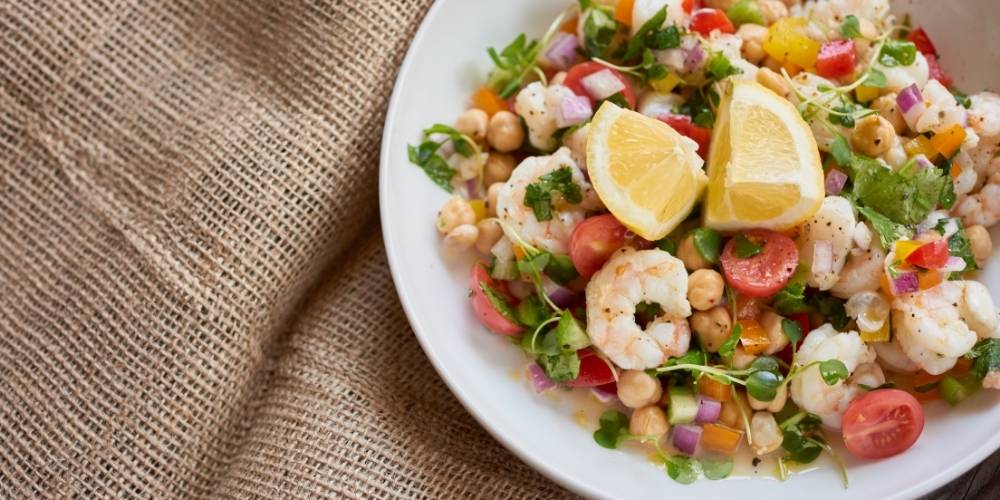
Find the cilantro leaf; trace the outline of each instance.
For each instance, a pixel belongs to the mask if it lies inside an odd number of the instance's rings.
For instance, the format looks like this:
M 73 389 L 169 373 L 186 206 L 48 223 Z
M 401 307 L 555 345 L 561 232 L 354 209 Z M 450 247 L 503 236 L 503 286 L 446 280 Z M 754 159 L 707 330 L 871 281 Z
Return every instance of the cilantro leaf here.
M 537 362 L 549 378 L 555 382 L 560 383 L 567 382 L 575 379 L 579 376 L 580 362 L 579 357 L 575 351 L 568 353 L 561 353 L 553 355 L 544 354 L 537 357 Z
M 700 255 L 707 261 L 713 264 L 718 263 L 721 252 L 721 235 L 716 231 L 709 228 L 696 228 L 692 233 L 693 244 Z
M 732 65 L 730 61 L 720 52 L 713 54 L 706 66 L 708 75 L 710 75 L 713 80 L 721 80 L 731 75 L 737 74 L 741 74 L 742 70 Z
M 851 178 L 853 185 L 853 192 L 862 203 L 886 216 L 895 223 L 911 225 L 921 222 L 939 203 L 946 179 L 941 170 L 936 168 L 928 168 L 913 172 L 907 172 L 905 168 L 899 172 L 895 172 L 873 159 L 861 155 L 853 154 L 850 162 Z
M 868 207 L 859 206 L 858 211 L 868 219 L 878 236 L 883 249 L 890 249 L 895 241 L 912 237 L 912 231 L 905 226 L 894 222 L 885 216 L 875 210 Z
M 772 307 L 782 315 L 786 315 L 803 312 L 809 309 L 805 296 L 805 284 L 800 282 L 794 283 L 791 282 L 776 294 L 772 303 Z
M 570 257 L 564 254 L 557 254 L 553 253 L 545 269 L 545 273 L 556 282 L 560 284 L 565 284 L 580 276 L 574 266 Z
M 845 310 L 844 301 L 825 294 L 817 293 L 810 295 L 808 302 L 810 306 L 814 311 L 821 313 L 838 331 L 844 329 L 849 321 L 848 317 Z
M 591 343 L 589 338 L 576 318 L 569 311 L 564 310 L 561 314 L 557 325 L 553 331 L 558 341 L 559 346 L 563 353 L 573 353 L 590 345 Z
M 958 226 L 958 231 L 948 238 L 949 255 L 959 257 L 965 261 L 966 265 L 965 271 L 970 271 L 979 269 L 972 251 L 971 244 L 965 232 L 964 224 L 957 218 L 951 219 L 946 218 L 939 221 L 935 229 L 939 234 L 945 234 L 945 228 L 949 220 L 954 221 Z
M 679 47 L 680 43 L 680 33 L 677 27 L 673 25 L 666 28 L 661 28 L 667 18 L 667 8 L 663 7 L 640 27 L 632 37 L 627 46 L 623 58 L 626 62 L 635 59 L 647 49 L 660 50 Z
M 917 50 L 915 44 L 909 41 L 903 40 L 895 40 L 891 39 L 886 41 L 881 50 L 879 56 L 879 62 L 886 67 L 903 66 L 910 66 L 915 62 Z
M 840 166 L 846 168 L 850 166 L 852 161 L 853 153 L 846 139 L 842 135 L 838 135 L 834 139 L 831 146 L 831 154 L 835 162 Z
M 591 7 L 584 12 L 584 17 L 582 46 L 589 57 L 606 59 L 613 49 L 614 39 L 619 29 L 619 25 L 610 14 L 599 8 Z
M 862 36 L 860 29 L 860 23 L 858 18 L 853 14 L 845 17 L 844 21 L 840 24 L 840 31 L 841 35 L 848 39 L 858 38 Z
M 537 182 L 527 185 L 523 204 L 532 209 L 537 220 L 541 222 L 551 220 L 553 215 L 552 194 L 555 190 L 561 194 L 563 199 L 570 203 L 580 203 L 582 200 L 581 187 L 572 180 L 572 169 L 568 166 L 563 166 L 540 177 Z
M 990 372 L 996 371 L 1000 370 L 1000 339 L 989 338 L 980 341 L 964 356 L 974 360 L 972 365 L 971 372 L 978 380 L 982 380 Z
M 418 146 L 407 145 L 407 152 L 409 161 L 423 170 L 428 177 L 436 184 L 449 193 L 453 192 L 454 188 L 451 184 L 451 180 L 457 172 L 447 162 L 447 161 L 436 152 L 441 145 L 433 141 L 424 141 Z
M 751 257 L 761 253 L 763 250 L 763 244 L 753 241 L 743 234 L 740 234 L 734 238 L 734 255 L 739 258 L 743 259 Z
M 733 355 L 736 347 L 742 335 L 742 325 L 738 322 L 733 322 L 732 330 L 730 336 L 720 347 L 718 352 L 722 357 L 727 358 Z
M 490 47 L 487 51 L 489 56 L 496 66 L 488 80 L 487 85 L 498 93 L 500 99 L 506 99 L 514 95 L 523 83 L 526 76 L 535 66 L 541 47 L 537 40 L 528 41 L 523 32 L 498 53 L 494 48 Z

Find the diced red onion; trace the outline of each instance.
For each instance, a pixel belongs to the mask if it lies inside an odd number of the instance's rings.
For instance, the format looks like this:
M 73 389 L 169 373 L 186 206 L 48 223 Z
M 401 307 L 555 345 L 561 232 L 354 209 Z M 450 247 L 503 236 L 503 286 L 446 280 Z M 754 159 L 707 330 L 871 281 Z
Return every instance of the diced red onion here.
M 923 154 L 919 154 L 914 157 L 914 164 L 921 170 L 934 167 L 934 164 Z
M 812 272 L 818 274 L 827 273 L 831 271 L 833 267 L 833 254 L 832 243 L 828 240 L 815 241 L 813 253 L 813 260 L 811 268 Z
M 674 426 L 672 442 L 675 447 L 684 454 L 691 455 L 695 453 L 703 431 L 702 426 L 687 424 Z
M 536 363 L 532 363 L 527 367 L 528 377 L 536 394 L 541 394 L 550 389 L 556 386 L 555 382 L 548 378 L 543 369 Z
M 568 33 L 560 32 L 555 35 L 543 54 L 543 62 L 548 66 L 554 69 L 560 70 L 564 70 L 572 66 L 576 58 L 576 51 L 579 46 L 578 40 L 576 36 Z
M 587 120 L 592 116 L 593 112 L 590 100 L 584 96 L 580 96 L 574 95 L 564 97 L 560 103 L 558 116 L 556 121 L 557 127 L 561 128 L 568 127 Z
M 923 97 L 917 85 L 914 83 L 900 91 L 896 100 L 901 112 L 905 114 L 907 112 L 915 105 L 923 102 Z
M 720 417 L 722 407 L 721 402 L 711 398 L 703 396 L 698 396 L 698 411 L 696 415 L 695 421 L 700 424 L 707 423 L 715 423 Z
M 891 279 L 890 284 L 894 295 L 900 295 L 915 292 L 919 290 L 919 280 L 916 272 L 905 272 L 900 274 L 897 278 Z
M 838 195 L 843 189 L 848 177 L 845 173 L 832 167 L 826 175 L 825 184 L 825 190 L 827 195 Z
M 965 270 L 967 264 L 965 260 L 959 257 L 955 256 L 949 256 L 946 262 L 940 269 L 940 271 L 945 272 L 960 272 Z
M 657 61 L 671 69 L 680 70 L 684 68 L 687 55 L 687 51 L 680 48 L 675 48 L 659 51 L 657 54 Z
M 617 394 L 606 390 L 601 386 L 591 387 L 591 392 L 600 402 L 604 403 L 608 403 L 617 400 Z
M 468 194 L 468 199 L 480 199 L 481 197 L 479 191 L 479 184 L 477 178 L 474 178 L 466 180 L 465 187 Z
M 689 71 L 694 71 L 700 67 L 705 58 L 705 52 L 700 43 L 695 43 L 686 53 L 684 61 L 684 68 Z
M 625 89 L 625 86 L 608 68 L 591 74 L 581 79 L 581 83 L 585 90 L 596 100 L 600 100 L 605 99 Z
M 543 282 L 543 288 L 546 294 L 553 303 L 559 307 L 562 308 L 568 307 L 574 303 L 578 297 L 578 294 L 568 289 L 557 284 L 546 277 Z

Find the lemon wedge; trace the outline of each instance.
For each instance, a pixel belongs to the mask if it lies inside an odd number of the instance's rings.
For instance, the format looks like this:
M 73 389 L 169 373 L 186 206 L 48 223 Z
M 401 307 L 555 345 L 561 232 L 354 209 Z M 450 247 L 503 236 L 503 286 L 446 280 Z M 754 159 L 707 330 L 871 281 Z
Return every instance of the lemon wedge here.
M 703 161 L 697 154 L 698 146 L 694 141 L 681 135 L 665 123 L 630 110 L 624 109 L 605 101 L 592 120 L 587 143 L 587 166 L 591 181 L 600 199 L 616 218 L 636 234 L 650 241 L 662 239 L 687 217 L 698 200 L 707 182 L 707 177 L 702 169 Z
M 738 81 L 722 96 L 709 152 L 708 184 L 704 215 L 704 225 L 717 230 L 728 231 L 752 228 L 785 229 L 798 225 L 817 211 L 824 197 L 823 172 L 817 145 L 809 127 L 791 103 L 760 84 L 750 81 Z

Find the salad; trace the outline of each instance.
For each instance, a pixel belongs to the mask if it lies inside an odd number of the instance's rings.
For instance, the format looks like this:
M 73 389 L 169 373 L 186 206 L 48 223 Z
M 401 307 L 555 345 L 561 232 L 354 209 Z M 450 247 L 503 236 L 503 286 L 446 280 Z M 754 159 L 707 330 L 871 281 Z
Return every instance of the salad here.
M 1000 96 L 987 92 L 966 95 L 954 87 L 927 32 L 890 12 L 888 0 L 581 0 L 568 6 L 538 40 L 522 34 L 500 50 L 487 49 L 495 67 L 453 125 L 433 124 L 408 151 L 409 160 L 452 195 L 436 215 L 446 251 L 479 253 L 469 279 L 471 310 L 490 332 L 505 337 L 529 358 L 528 377 L 536 394 L 559 388 L 589 391 L 606 406 L 592 439 L 600 446 L 616 449 L 628 440 L 646 446 L 670 477 L 681 483 L 728 477 L 737 459 L 772 458 L 781 477 L 827 453 L 838 463 L 833 441 L 861 459 L 880 460 L 905 452 L 921 437 L 925 404 L 959 405 L 978 389 L 1000 389 L 1000 324 L 990 293 L 974 274 L 993 253 L 988 229 L 1000 220 Z

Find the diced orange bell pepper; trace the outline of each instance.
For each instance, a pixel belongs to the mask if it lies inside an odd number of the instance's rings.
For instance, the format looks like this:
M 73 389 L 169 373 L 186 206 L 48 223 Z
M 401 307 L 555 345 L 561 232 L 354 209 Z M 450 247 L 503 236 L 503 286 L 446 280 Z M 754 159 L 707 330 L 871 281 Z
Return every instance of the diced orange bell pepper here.
M 737 298 L 737 319 L 742 320 L 755 320 L 759 316 L 762 305 L 761 299 L 739 295 Z
M 577 28 L 579 20 L 579 16 L 573 16 L 561 24 L 559 28 L 560 31 L 566 33 L 575 35 L 577 32 Z
M 955 124 L 940 132 L 930 139 L 930 145 L 939 153 L 947 159 L 956 153 L 966 137 L 966 133 L 963 127 L 959 124 Z
M 938 383 L 945 375 L 944 373 L 936 375 L 930 374 L 923 370 L 919 370 L 913 377 L 913 386 L 919 393 L 919 390 Z
M 766 332 L 757 320 L 749 319 L 747 320 L 737 320 L 742 328 L 740 340 L 744 350 L 749 354 L 758 355 L 764 352 L 770 346 L 770 340 Z
M 498 94 L 488 87 L 481 87 L 476 90 L 471 99 L 472 107 L 483 110 L 490 116 L 500 111 L 508 109 L 507 102 L 500 98 Z
M 703 376 L 698 379 L 698 392 L 703 395 L 721 402 L 726 402 L 731 400 L 731 384 L 723 383 L 706 376 Z
M 918 273 L 918 286 L 920 290 L 925 290 L 938 285 L 943 281 L 943 275 L 938 269 L 931 269 Z
M 743 432 L 718 424 L 704 424 L 701 440 L 701 445 L 703 449 L 717 452 L 725 454 L 734 454 L 738 448 L 743 436 Z
M 514 255 L 517 260 L 523 260 L 526 256 L 526 254 L 524 250 L 518 245 L 513 245 L 513 251 Z
M 614 19 L 619 22 L 627 26 L 632 26 L 632 19 L 634 0 L 618 0 L 618 2 L 615 10 Z
M 957 161 L 953 161 L 951 167 L 950 172 L 950 176 L 953 180 L 958 178 L 961 174 L 963 168 Z
M 770 26 L 763 47 L 766 53 L 782 62 L 790 62 L 802 68 L 809 69 L 813 68 L 820 50 L 821 44 L 807 35 L 808 20 L 802 17 L 786 17 L 779 20 Z
M 938 151 L 932 144 L 930 139 L 922 135 L 918 135 L 918 136 L 904 144 L 904 150 L 909 157 L 912 157 L 921 154 L 925 155 L 928 159 L 933 161 L 938 156 Z
M 964 357 L 960 357 L 953 368 L 946 373 L 957 378 L 965 375 L 969 373 L 971 369 L 973 362 L 971 359 Z
M 941 396 L 937 386 L 932 389 L 927 391 L 921 392 L 910 390 L 912 391 L 907 391 L 912 395 L 922 404 L 926 404 L 935 401 L 940 400 Z

